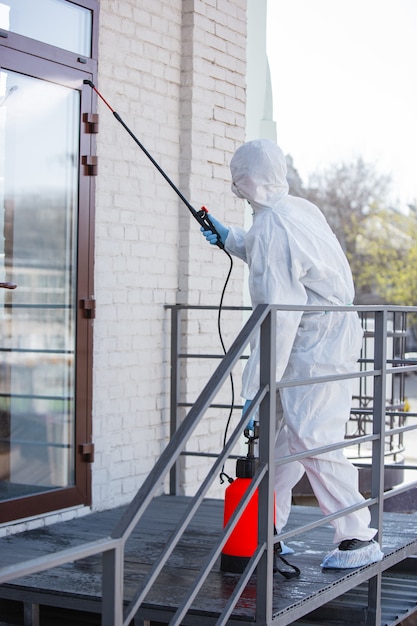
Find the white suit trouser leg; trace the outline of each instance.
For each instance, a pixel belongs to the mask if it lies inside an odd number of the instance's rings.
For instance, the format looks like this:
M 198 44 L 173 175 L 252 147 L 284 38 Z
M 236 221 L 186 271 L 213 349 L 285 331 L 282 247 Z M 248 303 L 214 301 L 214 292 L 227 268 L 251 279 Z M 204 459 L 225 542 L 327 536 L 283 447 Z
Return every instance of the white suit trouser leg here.
M 281 428 L 276 437 L 276 459 L 287 449 L 292 454 L 342 441 L 345 433 L 345 424 L 349 416 L 351 401 L 351 387 L 344 381 L 332 381 L 334 382 L 281 389 L 281 396 L 284 414 L 285 427 Z M 344 455 L 342 449 L 317 456 L 303 459 L 302 463 L 320 507 L 324 514 L 331 514 L 347 507 L 365 501 L 358 489 L 358 471 Z M 275 477 L 277 520 L 276 524 L 278 532 L 282 529 L 288 518 L 291 495 L 288 495 L 302 474 L 299 469 L 300 463 L 294 463 L 276 467 Z M 372 539 L 376 533 L 375 529 L 369 528 L 370 516 L 368 507 L 337 519 L 331 522 L 335 529 L 334 542 L 339 544 L 342 540 L 356 538 L 362 540 Z
M 292 497 L 292 489 L 299 481 L 302 477 L 305 471 L 302 464 L 296 461 L 281 465 L 275 465 L 275 483 L 274 483 L 276 499 L 276 529 L 280 533 L 286 523 L 290 513 Z M 276 429 L 275 452 L 275 461 L 291 454 L 289 449 L 287 429 L 284 418 L 282 406 L 279 391 L 276 397 Z

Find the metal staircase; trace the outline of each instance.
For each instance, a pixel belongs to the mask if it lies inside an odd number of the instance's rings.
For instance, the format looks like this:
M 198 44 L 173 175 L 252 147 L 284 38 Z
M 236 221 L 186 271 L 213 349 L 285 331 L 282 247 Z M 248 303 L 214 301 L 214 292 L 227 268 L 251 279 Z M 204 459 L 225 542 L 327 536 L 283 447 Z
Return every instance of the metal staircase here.
M 329 516 L 307 511 L 304 524 L 301 512 L 296 525 L 274 538 L 272 514 L 260 515 L 258 547 L 243 573 L 227 586 L 218 569 L 219 555 L 251 496 L 258 489 L 260 511 L 273 511 L 273 449 L 269 442 L 274 441 L 274 421 L 268 416 L 275 413 L 275 354 L 276 310 L 323 310 L 323 307 L 300 307 L 263 305 L 256 308 L 181 423 L 173 429 L 171 439 L 134 499 L 107 535 L 35 558 L 16 558 L 10 563 L 0 541 L 0 597 L 12 597 L 21 580 L 57 568 L 65 573 L 70 565 L 102 555 L 101 594 L 97 601 L 103 626 L 127 626 L 131 624 L 149 624 L 159 616 L 160 621 L 174 625 L 278 624 L 307 623 L 318 609 L 336 601 L 348 608 L 352 595 L 358 598 L 356 614 L 365 620 L 355 622 L 373 626 L 398 624 L 414 608 L 409 606 L 394 618 L 386 617 L 385 596 L 399 580 L 393 572 L 403 562 L 409 569 L 409 577 L 416 578 L 414 554 L 417 550 L 415 519 L 395 518 L 384 516 L 384 502 L 417 484 L 400 485 L 384 492 L 385 440 L 417 428 L 415 414 L 407 413 L 407 420 L 397 423 L 387 422 L 386 389 L 387 377 L 417 371 L 417 364 L 409 365 L 397 358 L 394 364 L 387 356 L 387 345 L 392 337 L 390 322 L 394 313 L 405 315 L 417 312 L 417 308 L 383 307 L 329 307 L 325 309 L 364 313 L 374 319 L 373 351 L 362 370 L 350 373 L 345 377 L 372 381 L 372 399 L 368 405 L 371 429 L 357 437 L 313 450 L 315 454 L 356 445 L 367 446 L 372 453 L 370 493 L 364 503 Z M 214 454 L 211 468 L 193 496 L 185 499 L 181 514 L 170 529 L 160 553 L 137 583 L 135 591 L 126 597 L 126 562 L 127 546 L 160 496 L 162 484 L 170 478 L 172 503 L 181 496 L 175 496 L 175 469 L 198 425 L 256 333 L 260 333 L 261 353 L 259 389 L 249 412 L 259 411 L 259 466 L 246 493 L 226 527 L 214 535 L 214 543 L 208 546 L 188 588 L 175 605 L 165 606 L 163 597 L 151 604 L 149 599 L 160 577 L 170 568 L 172 591 L 178 592 L 181 567 L 172 569 L 172 558 L 189 531 L 194 519 L 207 506 L 207 492 L 241 437 L 249 415 L 239 420 L 221 452 Z M 314 581 L 298 581 L 299 598 L 281 599 L 285 589 L 272 573 L 273 547 L 277 540 L 293 540 L 326 531 L 329 521 L 361 507 L 369 507 L 381 544 L 386 536 L 390 542 L 384 561 L 322 580 L 317 561 L 311 560 Z M 43 604 L 38 590 L 25 585 L 26 604 L 31 607 L 24 625 L 42 623 L 34 607 Z M 211 580 L 218 592 L 212 609 L 195 611 L 199 599 Z M 282 383 L 277 386 L 312 384 L 342 378 L 337 375 Z M 281 465 L 313 454 L 309 451 L 280 459 Z M 401 596 L 408 596 L 408 586 L 400 582 Z M 246 597 L 247 615 L 241 609 Z M 45 592 L 43 601 L 47 604 L 49 594 Z M 82 608 L 81 598 L 73 599 Z M 218 510 L 221 503 L 210 503 Z M 176 358 L 181 354 L 176 344 Z

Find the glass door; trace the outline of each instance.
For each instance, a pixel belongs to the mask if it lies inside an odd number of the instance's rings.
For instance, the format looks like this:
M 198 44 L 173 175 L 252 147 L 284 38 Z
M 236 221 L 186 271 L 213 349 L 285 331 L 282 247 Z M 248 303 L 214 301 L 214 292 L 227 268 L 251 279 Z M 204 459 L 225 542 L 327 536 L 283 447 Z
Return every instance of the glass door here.
M 0 240 L 0 277 L 17 284 L 17 289 L 12 292 L 1 290 L 0 353 L 0 501 L 74 484 L 74 396 L 76 281 L 76 251 L 79 145 L 80 108 L 79 91 L 14 72 L 1 70 L 0 75 Z
M 89 167 L 82 164 L 94 153 L 94 135 L 86 120 L 93 107 L 92 91 L 82 80 L 93 76 L 77 68 L 73 68 L 3 47 L 0 71 L 0 283 L 13 282 L 17 289 L 0 289 L 0 523 L 80 504 L 90 504 L 92 448 L 91 417 L 93 269 L 94 248 L 93 215 L 94 180 Z

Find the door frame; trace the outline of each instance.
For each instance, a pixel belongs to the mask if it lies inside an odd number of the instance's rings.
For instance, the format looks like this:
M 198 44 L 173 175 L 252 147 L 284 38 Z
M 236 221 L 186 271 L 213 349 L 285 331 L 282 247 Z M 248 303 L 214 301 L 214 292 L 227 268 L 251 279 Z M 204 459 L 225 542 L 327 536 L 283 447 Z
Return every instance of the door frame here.
M 12 33 L 0 38 L 1 68 L 78 90 L 80 94 L 79 175 L 77 261 L 76 297 L 77 309 L 75 313 L 76 325 L 75 352 L 75 403 L 74 407 L 75 427 L 74 461 L 75 467 L 75 486 L 53 489 L 42 493 L 0 502 L 0 524 L 75 506 L 91 505 L 91 466 L 93 459 L 92 426 L 92 395 L 94 276 L 94 226 L 95 178 L 91 173 L 91 168 L 83 165 L 82 156 L 96 154 L 95 129 L 85 119 L 84 114 L 93 113 L 96 105 L 95 94 L 83 80 L 95 81 L 97 68 L 97 45 L 98 1 L 89 0 L 78 4 L 95 10 L 93 16 L 93 58 L 84 59 L 72 53 Z

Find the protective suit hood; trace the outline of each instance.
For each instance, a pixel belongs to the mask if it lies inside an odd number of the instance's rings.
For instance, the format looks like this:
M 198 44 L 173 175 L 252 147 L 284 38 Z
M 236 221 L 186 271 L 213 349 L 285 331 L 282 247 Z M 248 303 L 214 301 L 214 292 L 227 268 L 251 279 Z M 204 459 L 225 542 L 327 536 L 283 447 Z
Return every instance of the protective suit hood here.
M 260 139 L 247 142 L 237 149 L 231 161 L 230 165 L 232 180 L 232 191 L 239 197 L 248 200 L 255 211 L 261 208 L 273 208 L 284 198 L 288 195 L 288 183 L 286 179 L 287 169 L 285 157 L 282 151 L 273 141 L 266 139 Z

